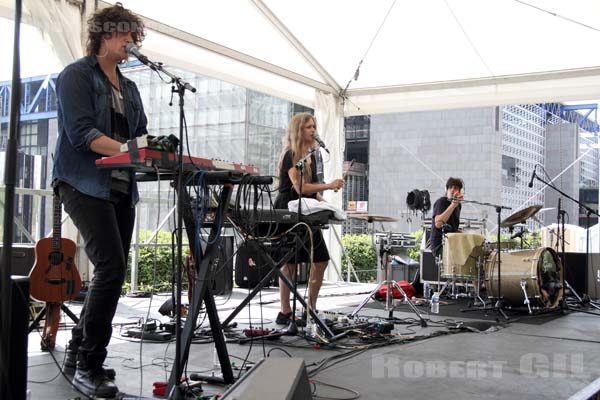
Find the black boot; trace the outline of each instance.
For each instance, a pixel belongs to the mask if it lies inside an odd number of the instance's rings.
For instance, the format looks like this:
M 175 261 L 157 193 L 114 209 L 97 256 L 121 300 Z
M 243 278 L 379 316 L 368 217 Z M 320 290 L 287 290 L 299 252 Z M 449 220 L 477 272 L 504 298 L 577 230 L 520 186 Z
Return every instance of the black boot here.
M 85 370 L 78 367 L 76 370 L 72 383 L 75 388 L 86 395 L 91 397 L 112 398 L 116 396 L 118 392 L 118 388 L 112 379 L 108 378 L 105 370 L 101 367 L 93 369 L 89 369 Z
M 78 348 L 71 343 L 70 343 L 67 348 L 64 362 L 63 367 L 63 371 L 65 375 L 72 377 L 76 373 L 77 354 Z
M 66 353 L 65 360 L 63 366 L 63 370 L 64 374 L 70 377 L 74 376 L 77 366 L 77 354 L 79 348 L 70 343 L 66 349 Z M 104 369 L 106 374 L 109 379 L 114 380 L 116 375 L 116 371 L 111 368 Z

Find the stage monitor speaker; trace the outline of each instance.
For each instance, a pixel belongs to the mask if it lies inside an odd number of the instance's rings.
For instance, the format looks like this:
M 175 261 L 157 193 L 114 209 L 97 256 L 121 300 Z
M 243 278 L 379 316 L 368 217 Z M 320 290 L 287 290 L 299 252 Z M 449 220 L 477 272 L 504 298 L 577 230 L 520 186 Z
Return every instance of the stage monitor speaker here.
M 29 278 L 25 276 L 12 275 L 10 280 L 11 290 L 11 298 L 10 313 L 9 317 L 10 325 L 5 331 L 3 328 L 3 334 L 9 334 L 8 338 L 2 338 L 9 341 L 10 345 L 9 356 L 10 360 L 2 360 L 2 368 L 7 368 L 7 380 L 9 384 L 7 388 L 1 388 L 7 398 L 15 400 L 22 400 L 26 399 L 27 384 L 27 358 L 28 336 L 29 304 Z
M 12 247 L 11 268 L 11 274 L 13 275 L 28 276 L 35 262 L 35 249 L 34 245 L 24 244 L 13 245 Z M 2 246 L 0 244 L 0 251 L 2 250 Z
M 593 299 L 597 299 L 600 294 L 600 254 L 596 253 L 589 254 L 589 263 L 586 265 L 586 253 L 574 252 L 565 252 L 565 279 L 580 296 L 586 294 Z
M 277 400 L 309 400 L 313 398 L 305 366 L 303 359 L 297 358 L 276 358 L 272 357 L 264 359 L 259 362 L 247 373 L 230 388 L 220 399 L 223 400 L 235 400 L 239 399 L 250 400 L 279 399 Z

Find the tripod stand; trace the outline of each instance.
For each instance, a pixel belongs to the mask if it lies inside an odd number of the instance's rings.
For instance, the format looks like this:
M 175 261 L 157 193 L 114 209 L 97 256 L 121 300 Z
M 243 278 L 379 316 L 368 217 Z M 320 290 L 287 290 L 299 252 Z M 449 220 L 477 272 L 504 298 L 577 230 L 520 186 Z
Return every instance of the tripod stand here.
M 389 312 L 388 319 L 393 319 L 393 312 L 394 308 L 392 302 L 393 288 L 397 289 L 412 309 L 419 319 L 422 327 L 426 327 L 427 323 L 406 293 L 398 283 L 392 279 L 392 266 L 389 260 L 391 237 L 391 232 L 387 232 L 387 239 L 385 240 L 381 239 L 380 244 L 381 268 L 385 270 L 385 280 L 378 284 L 352 312 L 349 317 L 355 317 L 368 302 L 374 294 L 378 292 L 380 288 L 386 286 L 386 295 L 385 310 Z

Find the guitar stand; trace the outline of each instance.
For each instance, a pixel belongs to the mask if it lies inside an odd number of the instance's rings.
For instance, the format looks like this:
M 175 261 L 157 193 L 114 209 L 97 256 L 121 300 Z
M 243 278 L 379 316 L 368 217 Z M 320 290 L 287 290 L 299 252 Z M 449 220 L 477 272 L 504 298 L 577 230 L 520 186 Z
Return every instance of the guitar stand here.
M 28 327 L 28 334 L 32 332 L 38 325 L 42 318 L 46 317 L 44 327 L 42 333 L 41 347 L 42 351 L 50 351 L 54 349 L 58 327 L 60 320 L 60 309 L 76 324 L 79 322 L 79 318 L 63 303 L 46 303 L 46 304 Z
M 313 320 L 325 335 L 330 342 L 338 339 L 344 335 L 343 333 L 336 336 L 312 308 L 308 308 L 307 304 L 303 297 L 297 293 L 297 288 L 295 289 L 293 283 L 281 272 L 281 267 L 285 265 L 292 258 L 295 253 L 295 248 L 289 249 L 283 258 L 277 264 L 271 257 L 268 251 L 255 240 L 249 240 L 245 243 L 251 246 L 252 250 L 262 252 L 268 265 L 272 268 L 266 275 L 248 295 L 222 323 L 222 327 L 227 327 L 229 324 L 256 295 L 264 287 L 271 281 L 274 274 L 276 274 L 290 290 L 291 292 L 295 294 L 298 300 L 310 314 Z
M 388 319 L 390 320 L 394 319 L 393 313 L 394 309 L 392 302 L 393 293 L 393 288 L 396 288 L 403 297 L 405 302 L 407 302 L 419 319 L 422 327 L 427 327 L 427 323 L 412 301 L 398 283 L 392 279 L 391 264 L 389 261 L 390 241 L 391 232 L 388 232 L 388 238 L 387 243 L 383 246 L 383 238 L 381 241 L 382 245 L 381 254 L 381 258 L 382 268 L 385 267 L 385 280 L 378 284 L 352 312 L 349 316 L 354 318 L 363 307 L 367 304 L 374 294 L 378 292 L 381 287 L 387 286 L 385 310 L 389 312 Z

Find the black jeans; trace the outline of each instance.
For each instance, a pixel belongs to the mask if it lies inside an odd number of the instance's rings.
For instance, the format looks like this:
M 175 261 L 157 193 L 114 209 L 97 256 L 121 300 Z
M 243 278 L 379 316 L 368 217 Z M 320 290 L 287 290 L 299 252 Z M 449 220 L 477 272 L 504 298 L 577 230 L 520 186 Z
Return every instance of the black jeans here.
M 135 217 L 135 208 L 131 207 L 131 196 L 123 195 L 109 201 L 87 196 L 62 181 L 58 186 L 59 196 L 66 210 L 85 241 L 85 250 L 90 260 L 94 265 L 94 275 L 80 315 L 80 322 L 72 329 L 72 338 L 70 346 L 78 347 L 78 369 L 95 369 L 102 366 L 107 354 L 106 348 L 110 340 L 112 332 L 112 322 L 121 292 L 126 270 Z

